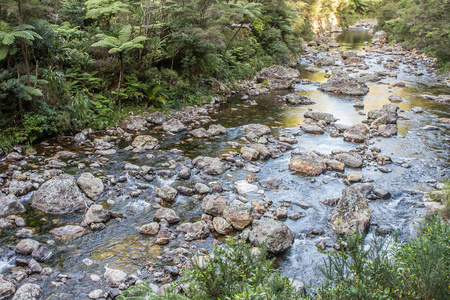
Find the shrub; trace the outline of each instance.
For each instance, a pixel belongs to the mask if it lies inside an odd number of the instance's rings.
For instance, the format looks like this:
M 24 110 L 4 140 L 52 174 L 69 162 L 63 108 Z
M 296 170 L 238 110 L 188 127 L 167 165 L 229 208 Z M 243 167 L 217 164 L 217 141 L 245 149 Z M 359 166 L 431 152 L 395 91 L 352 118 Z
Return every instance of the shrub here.
M 318 292 L 322 299 L 450 299 L 449 285 L 450 279 L 450 224 L 441 221 L 439 215 L 435 213 L 426 217 L 424 221 L 420 224 L 417 236 L 406 243 L 398 243 L 393 240 L 383 240 L 379 238 L 375 238 L 370 246 L 366 249 L 361 236 L 355 235 L 347 237 L 347 245 L 344 251 L 330 253 L 322 270 L 326 278 L 326 282 L 320 288 Z

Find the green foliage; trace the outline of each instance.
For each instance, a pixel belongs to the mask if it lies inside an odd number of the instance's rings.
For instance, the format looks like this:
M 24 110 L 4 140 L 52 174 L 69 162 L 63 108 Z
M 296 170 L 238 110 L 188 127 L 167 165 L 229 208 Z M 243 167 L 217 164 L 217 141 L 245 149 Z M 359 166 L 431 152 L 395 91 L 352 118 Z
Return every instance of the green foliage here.
M 385 0 L 380 3 L 378 18 L 379 22 L 378 29 L 386 31 L 390 37 L 398 42 L 403 42 L 410 47 L 415 47 L 429 54 L 438 58 L 439 65 L 448 67 L 450 59 L 450 24 L 448 20 L 450 9 L 450 2 L 446 0 Z
M 328 281 L 318 290 L 321 299 L 448 299 L 450 295 L 449 283 L 450 279 L 450 224 L 441 221 L 437 214 L 427 216 L 420 226 L 418 235 L 407 243 L 399 243 L 394 240 L 388 241 L 379 238 L 375 238 L 369 248 L 365 248 L 363 237 L 354 235 L 347 237 L 347 244 L 344 251 L 336 252 L 329 254 L 322 271 Z
M 219 246 L 215 245 L 210 254 L 202 257 L 194 256 L 191 260 L 191 269 L 182 274 L 182 278 L 179 284 L 183 287 L 187 297 L 170 293 L 164 296 L 154 296 L 148 283 L 143 283 L 124 292 L 119 300 L 144 299 L 181 299 L 212 300 L 218 299 L 229 300 L 236 299 L 259 300 L 265 299 L 282 300 L 299 299 L 301 295 L 290 286 L 289 280 L 278 275 L 272 268 L 273 261 L 267 260 L 267 250 L 255 251 L 252 246 L 241 241 L 236 241 L 230 238 L 225 245 Z

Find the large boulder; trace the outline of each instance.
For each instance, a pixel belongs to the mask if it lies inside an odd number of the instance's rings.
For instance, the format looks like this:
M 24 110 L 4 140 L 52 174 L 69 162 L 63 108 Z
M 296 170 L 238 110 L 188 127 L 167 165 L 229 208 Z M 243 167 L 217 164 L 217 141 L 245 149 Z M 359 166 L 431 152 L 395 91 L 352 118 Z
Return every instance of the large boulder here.
M 347 95 L 355 96 L 359 96 L 366 95 L 369 91 L 369 89 L 365 83 L 355 78 L 350 77 L 346 71 L 339 69 L 334 69 L 330 78 L 327 82 L 321 84 L 318 89 L 322 91 L 330 92 Z
M 73 176 L 66 174 L 64 174 L 53 178 L 44 183 L 34 194 L 31 199 L 31 206 L 46 213 L 55 214 L 66 214 L 81 210 L 92 203 L 80 190 Z
M 223 214 L 223 211 L 227 204 L 227 203 L 226 199 L 219 195 L 207 195 L 203 200 L 201 207 L 204 213 L 215 216 L 219 216 Z
M 198 169 L 202 170 L 205 174 L 212 175 L 218 175 L 223 174 L 226 170 L 225 164 L 218 158 L 200 156 L 195 158 L 192 162 L 196 167 Z
M 307 175 L 319 175 L 326 171 L 327 168 L 325 163 L 320 157 L 316 156 L 301 155 L 299 156 L 292 157 L 289 163 L 289 169 L 292 171 L 301 173 Z
M 386 104 L 380 109 L 378 109 L 372 110 L 368 112 L 368 120 L 371 121 L 371 126 L 375 127 L 376 128 L 381 125 L 392 124 L 396 124 L 398 119 L 398 115 L 397 110 L 398 110 L 398 106 L 394 104 Z
M 234 205 L 226 206 L 223 213 L 223 216 L 229 224 L 230 223 L 235 229 L 239 230 L 242 230 L 249 225 L 250 225 L 253 219 L 252 216 L 252 209 L 251 207 L 246 205 L 241 204 L 239 205 Z
M 292 88 L 295 83 L 296 79 L 300 76 L 300 72 L 296 69 L 281 66 L 277 65 L 273 65 L 268 68 L 263 68 L 258 74 L 257 72 L 256 78 L 257 82 L 261 83 L 265 81 L 269 82 L 270 89 L 275 90 Z
M 147 121 L 144 117 L 140 116 L 133 116 L 129 118 L 124 120 L 120 123 L 120 127 L 127 130 L 134 131 L 142 131 L 146 129 L 147 129 Z
M 363 233 L 367 231 L 368 229 L 371 216 L 371 212 L 366 197 L 359 191 L 351 187 L 343 189 L 341 199 L 333 211 L 330 220 L 330 227 L 334 230 L 342 234 L 352 234 L 358 232 Z
M 256 246 L 265 246 L 271 253 L 278 254 L 283 252 L 290 248 L 293 243 L 295 237 L 293 232 L 282 222 L 271 219 L 267 220 L 268 221 L 259 222 L 257 226 L 253 228 L 249 236 L 250 242 Z
M 101 179 L 99 178 L 94 177 L 94 175 L 90 173 L 84 173 L 80 175 L 80 176 L 77 180 L 77 184 L 81 189 L 89 198 L 94 200 L 97 199 L 100 194 L 103 193 L 104 189 L 104 185 Z
M 12 299 L 13 300 L 38 300 L 43 299 L 43 292 L 40 286 L 36 284 L 28 283 L 26 283 L 20 287 L 17 291 Z
M 162 126 L 163 130 L 167 132 L 176 133 L 180 132 L 186 129 L 186 126 L 180 121 L 177 119 L 173 118 L 163 123 Z
M 0 217 L 5 217 L 11 215 L 24 213 L 25 209 L 16 196 L 12 194 L 8 194 L 10 195 L 4 196 L 6 195 L 0 196 Z

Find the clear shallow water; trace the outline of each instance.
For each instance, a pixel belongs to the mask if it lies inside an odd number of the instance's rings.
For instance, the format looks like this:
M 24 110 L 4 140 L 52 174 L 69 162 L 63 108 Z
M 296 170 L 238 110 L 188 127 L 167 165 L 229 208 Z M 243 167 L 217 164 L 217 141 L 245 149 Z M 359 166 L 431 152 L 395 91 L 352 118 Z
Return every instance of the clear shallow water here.
M 102 231 L 88 232 L 81 237 L 68 241 L 56 240 L 55 256 L 48 264 L 58 273 L 71 274 L 75 278 L 60 288 L 50 288 L 45 293 L 60 293 L 62 299 L 84 299 L 92 289 L 107 287 L 90 281 L 87 277 L 92 274 L 102 275 L 106 264 L 114 268 L 119 268 L 128 273 L 140 272 L 140 278 L 152 279 L 151 275 L 145 272 L 144 265 L 149 264 L 159 271 L 169 260 L 163 256 L 167 251 L 183 244 L 184 240 L 178 239 L 166 246 L 155 245 L 155 239 L 142 236 L 137 232 L 140 226 L 152 221 L 156 188 L 166 185 L 175 187 L 179 185 L 192 186 L 197 182 L 218 181 L 224 188 L 223 196 L 230 202 L 237 198 L 233 188 L 234 181 L 245 179 L 249 172 L 236 168 L 229 169 L 223 176 L 205 177 L 195 173 L 187 182 L 176 179 L 176 170 L 167 178 L 157 176 L 150 184 L 141 178 L 129 176 L 123 166 L 128 162 L 135 164 L 153 166 L 156 170 L 169 169 L 163 164 L 173 159 L 177 165 L 189 164 L 190 160 L 200 155 L 217 156 L 237 150 L 228 145 L 229 141 L 242 143 L 240 126 L 251 123 L 260 123 L 273 127 L 273 136 L 295 136 L 298 142 L 293 148 L 299 148 L 303 152 L 314 150 L 327 154 L 336 149 L 348 151 L 356 148 L 356 144 L 344 142 L 342 138 L 331 138 L 328 132 L 320 136 L 302 134 L 298 126 L 304 122 L 303 114 L 309 109 L 316 111 L 332 113 L 342 124 L 355 125 L 367 118 L 359 112 L 366 113 L 389 102 L 388 96 L 393 94 L 402 96 L 405 100 L 398 104 L 405 119 L 398 122 L 399 136 L 377 139 L 375 145 L 392 158 L 395 163 L 387 166 L 393 170 L 387 174 L 379 172 L 374 164 L 362 169 L 364 177 L 372 179 L 375 187 L 386 189 L 393 195 L 392 199 L 371 201 L 370 205 L 373 215 L 369 239 L 377 225 L 389 225 L 400 232 L 400 238 L 406 238 L 414 233 L 414 227 L 426 210 L 420 201 L 420 191 L 427 191 L 432 187 L 424 181 L 449 176 L 449 127 L 436 121 L 438 117 L 448 117 L 450 113 L 448 106 L 423 99 L 417 96 L 424 93 L 435 94 L 449 93 L 448 89 L 435 84 L 434 79 L 425 72 L 425 76 L 417 77 L 407 73 L 408 66 L 401 66 L 397 79 L 386 78 L 381 81 L 390 84 L 400 81 L 407 83 L 405 88 L 392 88 L 387 84 L 369 83 L 370 92 L 365 96 L 357 97 L 341 96 L 317 91 L 317 84 L 324 81 L 325 68 L 316 73 L 309 73 L 304 69 L 309 63 L 305 60 L 300 68 L 302 78 L 308 79 L 313 83 L 308 85 L 296 85 L 293 91 L 276 91 L 254 98 L 259 105 L 253 105 L 239 100 L 239 96 L 220 106 L 212 118 L 227 128 L 227 134 L 214 139 L 187 141 L 184 133 L 167 138 L 157 129 L 148 132 L 161 141 L 162 149 L 150 152 L 155 156 L 149 159 L 145 154 L 133 154 L 123 149 L 132 142 L 120 141 L 117 148 L 118 152 L 94 172 L 103 176 L 127 175 L 127 182 L 108 187 L 102 203 L 111 198 L 116 203 L 108 209 L 123 213 L 126 217 L 122 222 L 110 221 Z M 273 177 L 280 177 L 289 190 L 266 191 L 264 196 L 270 199 L 278 206 L 285 200 L 306 203 L 311 207 L 305 210 L 294 204 L 287 209 L 289 213 L 304 212 L 306 216 L 296 221 L 289 220 L 285 222 L 296 235 L 294 246 L 276 261 L 282 274 L 315 285 L 322 279 L 318 266 L 322 263 L 324 256 L 318 252 L 315 243 L 323 239 L 337 239 L 327 225 L 332 208 L 319 203 L 323 199 L 339 196 L 346 186 L 334 172 L 327 172 L 314 178 L 291 174 L 288 167 L 291 151 L 286 151 L 281 158 L 256 163 L 262 170 L 255 175 L 261 180 Z M 29 214 L 26 223 L 36 227 L 36 240 L 43 242 L 54 238 L 47 232 L 53 228 L 70 224 L 79 224 L 84 216 L 80 214 L 65 216 L 50 216 Z M 65 141 L 53 142 L 50 148 L 36 147 L 44 159 L 59 151 L 55 146 L 80 153 L 71 163 L 68 172 L 76 175 L 82 173 L 76 166 L 81 161 L 88 163 L 98 160 L 85 152 L 93 149 L 76 147 Z M 182 222 L 199 220 L 202 213 L 200 206 L 201 200 L 190 197 L 179 195 L 171 207 L 180 213 Z M 279 96 L 293 92 L 310 97 L 316 104 L 304 106 L 289 106 L 279 100 Z M 365 72 L 384 69 L 376 61 L 387 57 L 383 55 L 372 54 L 365 59 L 371 68 Z M 209 248 L 216 237 L 211 236 L 205 241 L 189 242 L 193 252 L 200 247 Z M 0 238 L 1 245 L 15 245 L 16 241 L 12 231 Z M 1 256 L 0 267 L 7 274 L 12 253 Z M 149 185 L 140 196 L 132 199 L 129 195 L 141 184 Z M 349 41 L 348 49 L 359 48 L 367 37 Z M 427 110 L 422 114 L 414 114 L 408 110 L 415 106 L 419 106 Z M 426 125 L 433 125 L 440 128 L 436 131 L 425 131 L 421 128 Z M 87 257 L 95 263 L 88 268 L 81 261 Z M 352 105 L 363 101 L 364 110 L 356 110 Z M 263 195 L 248 195 L 247 200 L 260 199 Z M 408 162 L 412 168 L 406 169 L 400 166 L 402 162 Z M 183 153 L 170 153 L 173 148 L 183 150 Z M 312 231 L 318 232 L 323 231 L 322 235 L 311 235 Z M 41 161 L 30 168 L 39 168 Z M 29 196 L 21 199 L 28 204 Z

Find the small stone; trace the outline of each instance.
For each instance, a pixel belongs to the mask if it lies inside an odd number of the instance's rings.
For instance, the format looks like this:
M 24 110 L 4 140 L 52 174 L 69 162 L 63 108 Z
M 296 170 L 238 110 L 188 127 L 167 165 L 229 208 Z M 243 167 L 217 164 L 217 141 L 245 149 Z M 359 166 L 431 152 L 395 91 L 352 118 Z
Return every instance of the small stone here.
M 103 295 L 103 291 L 100 289 L 96 289 L 98 290 L 94 290 L 89 293 L 88 297 L 91 299 L 98 299 L 102 297 Z
M 358 182 L 362 180 L 363 176 L 363 174 L 362 173 L 358 171 L 353 171 L 355 172 L 349 172 L 347 175 L 347 180 L 349 180 L 351 182 Z

